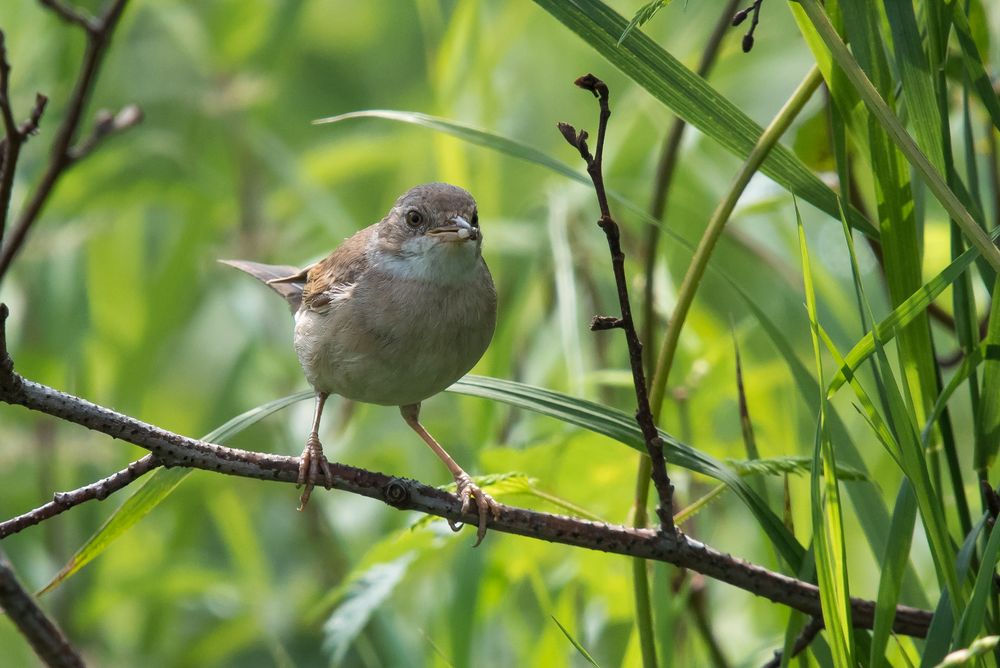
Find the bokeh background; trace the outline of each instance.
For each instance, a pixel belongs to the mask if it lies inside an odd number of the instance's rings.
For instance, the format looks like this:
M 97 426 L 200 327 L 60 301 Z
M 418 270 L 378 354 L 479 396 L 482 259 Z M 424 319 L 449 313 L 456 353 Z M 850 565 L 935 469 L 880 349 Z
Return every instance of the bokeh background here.
M 557 120 L 596 130 L 596 104 L 571 81 L 590 70 L 609 82 L 613 108 L 606 162 L 608 186 L 643 208 L 648 207 L 657 157 L 672 114 L 537 6 L 529 3 L 418 0 L 394 2 L 133 0 L 114 39 L 89 111 L 140 104 L 146 119 L 74 168 L 61 182 L 0 293 L 11 309 L 9 344 L 22 374 L 177 432 L 197 437 L 256 405 L 307 388 L 291 348 L 291 320 L 281 299 L 216 258 L 303 264 L 321 257 L 355 231 L 379 219 L 398 195 L 413 184 L 441 180 L 465 187 L 478 198 L 488 260 L 500 294 L 499 330 L 475 373 L 532 383 L 633 411 L 624 341 L 617 332 L 588 333 L 590 315 L 616 311 L 614 285 L 591 189 L 529 163 L 423 128 L 368 118 L 318 126 L 312 120 L 365 108 L 412 110 L 460 121 L 521 142 L 580 169 L 579 159 L 554 128 Z M 635 665 L 639 660 L 627 559 L 493 533 L 474 551 L 472 535 L 344 493 L 318 492 L 302 514 L 293 487 L 198 472 L 94 562 L 42 600 L 89 659 L 100 666 L 577 666 L 583 661 L 553 617 L 605 665 Z M 734 338 L 739 342 L 756 439 L 763 456 L 812 454 L 814 423 L 784 362 L 737 294 L 710 271 L 685 330 L 663 426 L 677 437 L 720 458 L 744 458 L 735 381 Z M 524 472 L 538 489 L 610 522 L 627 521 L 639 455 L 607 438 L 482 399 L 445 394 L 424 402 L 424 424 L 474 474 Z M 807 362 L 811 354 L 791 196 L 763 177 L 754 178 L 712 262 L 744 287 Z M 0 516 L 7 518 L 124 466 L 142 450 L 16 407 L 0 406 Z M 722 584 L 681 581 L 673 568 L 653 567 L 654 605 L 668 663 L 705 666 L 709 658 L 684 601 L 699 586 L 720 644 L 732 665 L 758 665 L 782 642 L 788 611 Z M 7 34 L 14 103 L 24 112 L 36 90 L 51 96 L 49 112 L 23 154 L 12 206 L 16 212 L 39 176 L 81 56 L 83 37 L 33 1 L 7 0 L 0 9 L 0 26 Z M 766 2 L 753 52 L 740 51 L 741 28 L 727 34 L 710 82 L 762 125 L 770 120 L 813 63 L 785 4 Z M 329 458 L 443 485 L 449 475 L 391 408 L 337 402 L 328 403 L 323 436 Z M 694 130 L 684 141 L 665 225 L 694 244 L 740 161 Z M 130 493 L 131 489 L 2 541 L 27 586 L 41 588 Z M 825 325 L 844 351 L 858 338 L 847 256 L 839 223 L 804 205 Z M 741 504 L 724 494 L 683 528 L 714 546 L 773 568 L 777 559 Z M 674 2 L 645 28 L 666 49 L 693 68 L 717 15 L 716 2 Z M 242 448 L 297 455 L 309 427 L 310 401 L 271 416 L 227 443 Z M 818 96 L 783 140 L 817 171 L 831 167 Z M 840 412 L 872 465 L 867 482 L 890 502 L 900 477 L 879 453 L 847 399 Z M 660 332 L 691 251 L 667 238 L 655 282 Z M 852 594 L 875 596 L 878 569 L 850 512 Z M 641 296 L 642 221 L 619 206 L 634 298 Z M 34 657 L 9 623 L 0 621 L 0 666 L 33 665 Z M 808 477 L 791 476 L 789 523 L 808 541 Z M 673 469 L 682 506 L 710 490 L 711 481 Z M 566 513 L 539 493 L 506 492 L 502 502 Z M 928 272 L 947 262 L 947 243 L 927 244 Z M 914 559 L 930 584 L 933 573 L 918 534 Z M 873 259 L 860 247 L 866 279 L 878 284 Z M 629 17 L 642 2 L 612 0 L 609 5 Z M 928 229 L 946 239 L 945 221 L 930 219 Z M 769 480 L 776 511 L 783 481 Z M 886 312 L 883 292 L 870 290 L 876 309 Z

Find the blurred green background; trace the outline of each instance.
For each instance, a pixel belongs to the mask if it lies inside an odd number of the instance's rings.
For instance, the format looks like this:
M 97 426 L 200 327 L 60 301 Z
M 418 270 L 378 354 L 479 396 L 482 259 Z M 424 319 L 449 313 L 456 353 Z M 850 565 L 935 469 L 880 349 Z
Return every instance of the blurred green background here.
M 487 257 L 501 297 L 497 335 L 475 372 L 540 385 L 633 411 L 623 337 L 586 331 L 591 314 L 616 312 L 614 286 L 592 190 L 538 167 L 422 128 L 364 119 L 314 127 L 313 119 L 361 109 L 407 109 L 458 120 L 525 143 L 579 169 L 580 161 L 554 128 L 558 120 L 596 131 L 596 104 L 571 81 L 591 70 L 611 87 L 613 112 L 605 165 L 609 186 L 645 209 L 669 112 L 532 3 L 422 0 L 387 2 L 133 0 L 113 41 L 89 112 L 136 103 L 146 112 L 143 124 L 111 140 L 63 179 L 0 292 L 11 311 L 9 342 L 18 370 L 28 377 L 193 437 L 261 403 L 307 388 L 291 348 L 291 320 L 282 301 L 249 278 L 215 262 L 221 257 L 300 265 L 319 258 L 355 231 L 379 219 L 399 194 L 416 183 L 443 180 L 468 188 L 479 201 Z M 301 515 L 293 487 L 195 472 L 158 508 L 95 562 L 42 600 L 94 666 L 579 666 L 583 660 L 551 618 L 557 618 L 604 666 L 638 664 L 628 560 L 493 532 L 475 551 L 471 529 L 453 535 L 442 521 L 427 523 L 368 499 L 319 491 Z M 710 271 L 685 329 L 663 426 L 677 437 L 720 458 L 743 458 L 732 337 L 739 341 L 754 428 L 762 456 L 811 454 L 814 423 L 782 361 L 737 294 Z M 610 522 L 626 522 L 639 455 L 617 442 L 485 400 L 445 394 L 424 402 L 424 423 L 471 474 L 523 472 L 541 489 Z M 711 263 L 736 278 L 806 360 L 811 355 L 791 198 L 769 180 L 754 179 Z M 10 517 L 122 467 L 144 451 L 5 404 L 0 409 L 0 517 Z M 15 213 L 39 176 L 80 60 L 83 37 L 33 1 L 12 0 L 0 10 L 13 70 L 12 99 L 23 114 L 36 90 L 52 97 L 40 134 L 25 147 L 12 202 Z M 813 63 L 785 4 L 766 3 L 753 52 L 742 54 L 740 28 L 727 34 L 710 82 L 760 124 L 768 122 Z M 445 469 L 390 408 L 336 402 L 328 404 L 323 436 L 329 458 L 441 485 L 449 480 Z M 692 130 L 685 139 L 666 222 L 677 235 L 695 243 L 740 161 Z M 722 649 L 733 665 L 760 665 L 782 642 L 788 611 L 727 586 L 709 583 L 704 594 Z M 29 588 L 41 588 L 125 497 L 128 491 L 5 539 L 2 544 Z M 807 206 L 802 209 L 814 254 L 823 321 L 844 351 L 859 337 L 840 225 Z M 777 559 L 743 507 L 725 494 L 683 528 L 707 543 L 772 568 Z M 654 598 L 668 663 L 704 666 L 709 657 L 686 617 L 684 597 L 670 593 L 677 573 L 661 564 L 653 568 Z M 645 31 L 692 68 L 719 11 L 715 2 L 673 2 Z M 267 452 L 299 454 L 312 409 L 307 401 L 266 419 L 227 444 Z M 784 140 L 814 169 L 829 169 L 831 157 L 814 147 L 826 130 L 817 96 Z M 666 314 L 691 252 L 668 238 L 657 279 L 657 311 Z M 850 513 L 852 594 L 874 597 L 879 572 Z M 643 222 L 617 206 L 638 308 Z M 859 441 L 879 490 L 891 504 L 900 475 L 865 434 Z M 0 621 L 0 665 L 31 665 L 36 659 L 9 623 Z M 791 517 L 799 536 L 808 541 L 808 477 L 790 477 Z M 682 506 L 709 490 L 710 482 L 672 468 Z M 500 501 L 564 513 L 536 495 L 506 493 Z M 947 243 L 927 245 L 926 265 L 935 272 L 947 260 Z M 837 404 L 848 427 L 864 435 L 864 423 L 842 395 Z M 930 581 L 932 572 L 918 531 L 914 560 Z M 608 4 L 629 17 L 642 2 L 615 0 Z M 878 276 L 871 255 L 861 248 L 866 280 Z M 930 218 L 928 234 L 946 234 L 945 220 Z M 869 292 L 883 314 L 885 297 Z

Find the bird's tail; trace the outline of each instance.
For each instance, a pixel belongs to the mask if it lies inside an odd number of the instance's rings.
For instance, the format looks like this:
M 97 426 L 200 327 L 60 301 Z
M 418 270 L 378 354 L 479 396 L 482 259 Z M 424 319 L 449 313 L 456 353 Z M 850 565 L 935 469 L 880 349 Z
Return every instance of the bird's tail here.
M 238 269 L 252 276 L 267 285 L 286 300 L 294 313 L 300 306 L 308 272 L 311 266 L 303 269 L 288 265 L 273 265 L 241 260 L 218 260 L 222 263 Z

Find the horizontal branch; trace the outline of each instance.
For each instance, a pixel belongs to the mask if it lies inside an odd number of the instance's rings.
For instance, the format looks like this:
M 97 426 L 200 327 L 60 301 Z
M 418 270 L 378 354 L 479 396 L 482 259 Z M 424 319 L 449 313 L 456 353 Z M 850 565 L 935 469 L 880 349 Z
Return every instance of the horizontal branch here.
M 672 563 L 816 617 L 822 617 L 818 587 L 722 553 L 679 532 L 671 533 L 606 524 L 503 505 L 501 516 L 491 521 L 489 529 L 572 546 Z M 15 373 L 6 349 L 4 330 L 6 307 L 0 304 L 0 402 L 19 405 L 89 428 L 149 450 L 166 467 L 183 466 L 237 476 L 293 484 L 297 482 L 299 458 L 236 449 L 185 437 L 25 378 Z M 474 511 L 463 513 L 457 496 L 413 480 L 332 463 L 333 488 L 379 500 L 401 510 L 413 510 L 476 526 L 479 519 Z M 924 638 L 929 628 L 931 612 L 899 605 L 893 627 L 897 633 Z M 852 619 L 858 628 L 872 628 L 875 606 L 873 601 L 852 598 Z

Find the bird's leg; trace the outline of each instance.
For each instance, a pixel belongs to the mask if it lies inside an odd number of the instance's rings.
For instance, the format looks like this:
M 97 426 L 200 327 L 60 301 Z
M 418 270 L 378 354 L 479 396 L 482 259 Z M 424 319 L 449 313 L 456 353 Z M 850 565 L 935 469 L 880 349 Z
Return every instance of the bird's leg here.
M 301 456 L 297 482 L 297 486 L 306 485 L 300 497 L 299 511 L 303 510 L 308 502 L 314 485 L 319 481 L 327 489 L 331 488 L 333 481 L 333 477 L 327 460 L 324 454 L 318 433 L 323 410 L 328 394 L 317 391 L 314 417 L 311 431 Z
M 479 545 L 485 536 L 487 529 L 487 515 L 491 514 L 495 520 L 500 516 L 500 504 L 474 484 L 469 476 L 419 422 L 419 415 L 420 403 L 399 407 L 405 421 L 424 441 L 444 463 L 453 475 L 456 482 L 458 495 L 462 505 L 462 513 L 468 512 L 470 504 L 470 498 L 474 498 L 478 508 L 479 522 L 475 546 Z

